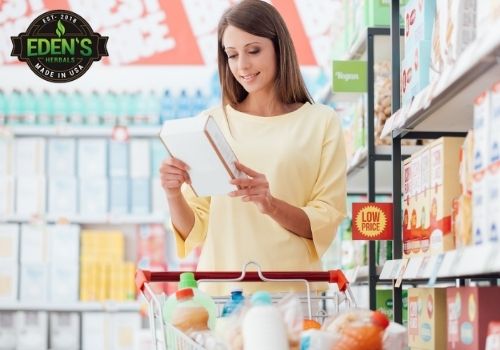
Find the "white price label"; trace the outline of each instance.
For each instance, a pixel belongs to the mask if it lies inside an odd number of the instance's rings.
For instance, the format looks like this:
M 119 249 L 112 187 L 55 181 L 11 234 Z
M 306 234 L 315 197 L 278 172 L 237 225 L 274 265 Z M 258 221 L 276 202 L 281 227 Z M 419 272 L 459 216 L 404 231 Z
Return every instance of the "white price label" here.
M 417 278 L 417 277 L 423 258 L 422 256 L 417 256 L 411 258 L 404 274 L 404 279 L 413 279 Z

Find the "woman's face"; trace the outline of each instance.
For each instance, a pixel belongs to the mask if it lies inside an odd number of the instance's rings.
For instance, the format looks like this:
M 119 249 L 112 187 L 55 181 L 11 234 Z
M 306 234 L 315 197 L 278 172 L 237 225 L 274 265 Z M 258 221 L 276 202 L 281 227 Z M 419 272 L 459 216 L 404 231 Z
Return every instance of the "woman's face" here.
M 261 91 L 271 91 L 274 87 L 274 83 L 276 75 L 276 55 L 272 41 L 270 39 L 253 35 L 233 26 L 228 26 L 224 32 L 222 40 L 231 72 L 236 79 L 249 94 Z

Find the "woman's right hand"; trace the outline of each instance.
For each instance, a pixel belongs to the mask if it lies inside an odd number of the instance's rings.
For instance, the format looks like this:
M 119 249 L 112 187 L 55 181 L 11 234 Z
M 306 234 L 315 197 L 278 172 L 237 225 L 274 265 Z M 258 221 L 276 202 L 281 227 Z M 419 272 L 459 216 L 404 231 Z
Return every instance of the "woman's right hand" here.
M 181 193 L 181 187 L 183 183 L 191 184 L 191 182 L 188 171 L 189 170 L 189 166 L 180 160 L 175 158 L 166 158 L 162 163 L 160 169 L 160 174 L 161 184 L 166 193 L 168 198 L 178 197 Z

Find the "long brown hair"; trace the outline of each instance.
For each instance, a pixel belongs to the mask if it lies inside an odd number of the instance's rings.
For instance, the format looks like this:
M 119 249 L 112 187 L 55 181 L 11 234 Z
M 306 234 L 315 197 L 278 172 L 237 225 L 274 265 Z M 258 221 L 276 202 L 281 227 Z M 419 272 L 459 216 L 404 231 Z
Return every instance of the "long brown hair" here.
M 243 101 L 248 93 L 234 77 L 230 70 L 222 41 L 223 34 L 227 26 L 231 25 L 253 35 L 270 39 L 273 43 L 276 54 L 277 66 L 275 85 L 277 95 L 281 102 L 287 104 L 313 102 L 304 82 L 299 67 L 296 52 L 288 30 L 284 21 L 280 14 L 272 5 L 260 0 L 244 0 L 225 11 L 218 24 L 218 61 L 219 77 L 222 90 L 222 98 L 224 104 L 228 103 L 233 106 Z

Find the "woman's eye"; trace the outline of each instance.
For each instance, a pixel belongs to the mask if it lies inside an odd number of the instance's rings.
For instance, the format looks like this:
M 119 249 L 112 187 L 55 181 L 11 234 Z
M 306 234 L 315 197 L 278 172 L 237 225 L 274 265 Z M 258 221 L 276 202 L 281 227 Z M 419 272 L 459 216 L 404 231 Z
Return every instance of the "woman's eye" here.
M 256 54 L 260 52 L 260 50 L 252 50 L 254 51 L 249 51 L 250 54 Z
M 228 53 L 227 57 L 228 55 L 228 59 L 232 59 L 236 57 L 237 55 L 234 54 L 230 55 Z

